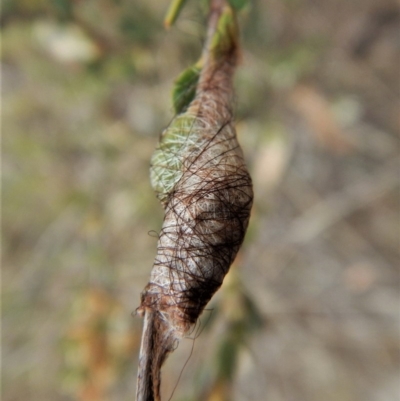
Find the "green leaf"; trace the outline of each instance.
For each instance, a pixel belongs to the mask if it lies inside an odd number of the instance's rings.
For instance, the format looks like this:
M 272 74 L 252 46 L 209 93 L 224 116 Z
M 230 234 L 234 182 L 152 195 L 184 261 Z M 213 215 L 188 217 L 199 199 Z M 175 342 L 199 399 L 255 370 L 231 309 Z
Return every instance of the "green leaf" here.
M 218 21 L 217 29 L 212 38 L 210 45 L 210 51 L 214 58 L 217 59 L 224 58 L 226 54 L 230 52 L 236 45 L 238 38 L 238 29 L 234 11 L 230 7 L 226 7 L 220 17 Z
M 168 28 L 174 24 L 181 11 L 187 0 L 172 0 L 166 16 L 164 20 L 164 25 L 167 29 Z
M 176 113 L 178 114 L 184 111 L 193 99 L 195 95 L 201 69 L 201 62 L 199 62 L 194 65 L 188 68 L 182 72 L 176 80 L 175 83 L 172 94 L 173 105 Z

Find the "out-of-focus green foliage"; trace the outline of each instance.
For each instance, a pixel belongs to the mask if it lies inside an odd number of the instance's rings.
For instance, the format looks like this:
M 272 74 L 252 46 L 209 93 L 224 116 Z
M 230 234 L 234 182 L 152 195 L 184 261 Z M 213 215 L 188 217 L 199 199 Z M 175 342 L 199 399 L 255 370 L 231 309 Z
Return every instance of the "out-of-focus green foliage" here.
M 172 26 L 175 22 L 183 8 L 187 0 L 172 0 L 170 5 L 166 16 L 164 20 L 164 25 L 168 28 Z
M 228 0 L 229 3 L 234 9 L 239 10 L 240 10 L 247 6 L 251 3 L 249 0 Z

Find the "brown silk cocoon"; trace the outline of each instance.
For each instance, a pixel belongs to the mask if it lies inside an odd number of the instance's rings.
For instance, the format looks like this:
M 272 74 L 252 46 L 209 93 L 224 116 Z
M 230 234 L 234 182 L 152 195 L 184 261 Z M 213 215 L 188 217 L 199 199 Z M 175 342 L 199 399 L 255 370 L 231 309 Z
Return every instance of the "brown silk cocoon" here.
M 194 148 L 184 161 L 184 174 L 174 189 L 165 207 L 166 212 L 157 248 L 157 254 L 149 283 L 142 295 L 142 306 L 168 314 L 174 314 L 173 324 L 178 332 L 185 333 L 196 320 L 209 300 L 222 283 L 223 279 L 235 257 L 244 237 L 248 222 L 252 200 L 252 191 L 251 180 L 244 163 L 242 152 L 238 144 L 230 110 L 221 100 L 227 94 L 226 79 L 216 80 L 222 71 L 210 80 L 211 87 L 203 89 L 198 98 L 194 100 L 188 111 L 197 110 L 197 129 L 201 131 L 203 147 Z
M 208 58 L 201 73 L 195 98 L 184 113 L 195 117 L 193 128 L 196 140 L 181 159 L 183 173 L 164 203 L 165 216 L 159 238 L 156 257 L 149 282 L 142 294 L 139 313 L 146 315 L 141 349 L 138 385 L 138 401 L 159 400 L 160 368 L 166 357 L 177 345 L 177 341 L 191 329 L 211 297 L 221 285 L 243 241 L 248 224 L 253 196 L 251 179 L 246 167 L 233 124 L 232 105 L 233 101 L 232 80 L 237 58 L 237 48 L 235 40 L 228 52 L 220 59 Z

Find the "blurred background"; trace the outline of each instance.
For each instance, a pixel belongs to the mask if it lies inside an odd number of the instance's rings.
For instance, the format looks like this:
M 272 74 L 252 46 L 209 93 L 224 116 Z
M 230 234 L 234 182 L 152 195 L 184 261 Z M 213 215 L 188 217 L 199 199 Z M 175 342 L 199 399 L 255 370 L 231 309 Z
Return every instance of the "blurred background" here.
M 400 14 L 398 1 L 352 0 L 254 0 L 241 14 L 243 56 L 236 77 L 238 135 L 254 180 L 255 202 L 246 241 L 223 285 L 191 334 L 171 356 L 163 368 L 163 399 L 195 401 L 391 401 L 400 400 L 399 313 L 399 116 Z M 170 0 L 19 0 L 4 0 L 2 16 L 3 196 L 3 263 L 2 400 L 117 401 L 134 399 L 138 352 L 142 322 L 134 313 L 151 269 L 163 212 L 149 184 L 149 161 L 160 133 L 173 116 L 170 94 L 176 76 L 199 57 L 204 34 L 205 2 L 189 1 L 175 27 L 165 32 L 162 22 Z

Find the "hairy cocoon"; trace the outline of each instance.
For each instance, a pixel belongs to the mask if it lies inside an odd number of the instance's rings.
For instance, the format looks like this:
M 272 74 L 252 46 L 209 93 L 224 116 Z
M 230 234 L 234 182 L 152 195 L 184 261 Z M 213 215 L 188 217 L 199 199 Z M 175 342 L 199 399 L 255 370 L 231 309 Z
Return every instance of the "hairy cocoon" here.
M 232 80 L 238 54 L 237 43 L 237 27 L 234 14 L 229 7 L 225 7 L 223 12 L 211 12 L 209 23 L 211 28 L 203 56 L 205 61 L 200 73 L 195 96 L 184 112 L 178 115 L 161 135 L 159 145 L 151 160 L 151 183 L 165 210 L 165 215 L 157 247 L 157 252 L 149 282 L 141 295 L 141 304 L 138 310 L 145 318 L 139 366 L 138 391 L 138 401 L 159 400 L 160 368 L 166 357 L 176 346 L 178 341 L 191 329 L 211 297 L 220 286 L 243 241 L 249 219 L 253 196 L 252 185 L 236 136 L 232 112 L 233 97 Z

